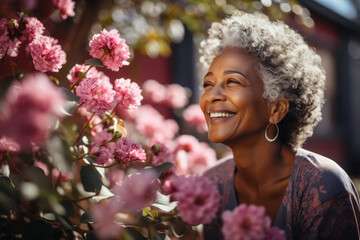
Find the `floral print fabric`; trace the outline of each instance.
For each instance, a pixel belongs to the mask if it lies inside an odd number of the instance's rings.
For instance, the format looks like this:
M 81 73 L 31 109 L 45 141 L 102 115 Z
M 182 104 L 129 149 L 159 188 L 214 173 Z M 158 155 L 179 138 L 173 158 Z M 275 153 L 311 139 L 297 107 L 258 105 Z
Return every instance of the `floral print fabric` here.
M 344 170 L 333 161 L 324 157 L 303 149 L 298 149 L 295 157 L 293 170 L 282 203 L 275 221 L 273 225 L 285 231 L 287 239 L 359 239 L 360 235 L 359 222 L 360 224 L 359 198 L 355 188 L 351 180 Z M 223 239 L 221 232 L 221 213 L 225 210 L 233 210 L 238 204 L 233 180 L 235 169 L 234 161 L 230 158 L 223 160 L 216 166 L 209 170 L 205 175 L 217 183 L 222 200 L 217 216 L 211 223 L 204 226 L 204 240 L 219 240 Z

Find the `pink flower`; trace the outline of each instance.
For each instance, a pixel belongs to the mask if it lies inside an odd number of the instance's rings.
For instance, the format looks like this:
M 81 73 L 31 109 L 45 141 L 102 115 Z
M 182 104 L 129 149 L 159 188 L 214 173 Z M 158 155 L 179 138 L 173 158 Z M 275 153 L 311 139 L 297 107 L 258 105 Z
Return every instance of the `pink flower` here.
M 77 64 L 70 70 L 70 71 L 68 75 L 67 74 L 67 78 L 71 84 L 75 83 L 90 66 L 89 65 L 81 64 L 83 65 Z M 96 68 L 92 67 L 86 74 L 83 78 L 83 79 L 90 78 L 107 78 L 103 72 L 99 72 Z
M 99 239 L 117 238 L 121 233 L 122 231 L 122 227 L 118 224 L 115 223 L 115 219 L 116 215 L 119 211 L 121 208 L 121 204 L 115 199 L 113 199 L 108 202 L 95 205 L 90 211 L 91 218 L 92 218 L 97 225 L 95 232 Z
M 103 130 L 95 135 L 93 143 L 91 143 L 91 154 L 97 156 L 95 160 L 95 162 L 101 165 L 110 165 L 115 162 L 114 155 L 116 147 L 116 144 L 113 142 L 106 143 L 112 139 L 112 134 L 108 132 L 106 131 L 108 130 Z M 107 143 L 104 145 L 101 144 Z
M 11 57 L 16 57 L 18 54 L 18 50 L 20 46 L 21 42 L 16 38 L 13 40 L 11 40 L 7 35 L 4 35 L 0 36 L 0 59 L 2 59 L 5 55 L 6 54 Z
M 0 138 L 0 151 L 9 152 L 19 152 L 20 150 L 20 145 L 12 139 L 5 136 L 4 136 Z
M 121 66 L 130 64 L 126 60 L 130 57 L 130 53 L 129 48 L 124 39 L 120 38 L 119 32 L 115 29 L 108 32 L 105 28 L 100 34 L 95 34 L 92 39 L 89 43 L 90 48 L 91 48 L 90 52 L 90 56 L 101 59 L 105 66 L 109 69 L 114 71 L 118 71 Z
M 145 81 L 142 86 L 143 91 L 144 99 L 153 103 L 162 103 L 166 98 L 166 91 L 167 91 L 166 87 L 155 80 L 150 79 L 150 80 Z
M 267 233 L 266 240 L 286 240 L 285 232 L 282 230 L 276 227 L 272 227 Z
M 25 76 L 21 83 L 17 82 L 10 87 L 6 95 L 4 111 L 2 113 L 0 117 L 0 129 L 3 135 L 11 138 L 21 146 L 21 148 L 30 148 L 34 144 L 40 144 L 45 141 L 48 135 L 50 128 L 58 117 L 62 116 L 60 110 L 65 102 L 65 100 L 59 88 L 52 84 L 48 77 L 44 74 L 37 73 L 35 74 Z
M 176 147 L 175 146 L 176 158 L 176 174 L 180 175 L 181 174 L 203 174 L 206 170 L 215 165 L 216 161 L 216 152 L 205 143 L 200 142 L 194 137 L 190 135 L 181 135 L 176 139 L 174 143 Z
M 205 177 L 199 176 L 172 176 L 169 181 L 172 182 L 171 190 L 173 191 L 171 195 L 172 200 L 178 201 L 177 209 L 183 221 L 187 223 L 192 225 L 196 225 L 204 223 L 208 223 L 214 218 L 219 207 L 221 198 L 217 188 L 215 184 L 209 179 Z
M 186 123 L 192 126 L 195 126 L 198 132 L 202 133 L 206 131 L 207 130 L 207 126 L 205 118 L 199 104 L 193 104 L 186 108 L 186 109 L 183 113 L 183 117 Z
M 174 155 L 165 145 L 161 144 L 160 145 L 156 145 L 160 148 L 160 151 L 154 153 L 153 155 L 151 164 L 154 166 L 158 166 L 167 162 L 174 163 Z M 174 166 L 162 173 L 162 178 L 166 178 L 174 174 L 175 171 Z
M 197 147 L 199 143 L 199 141 L 194 137 L 195 136 L 183 134 L 185 135 L 180 135 L 179 137 L 175 139 L 174 144 L 174 151 L 177 152 L 181 150 L 188 152 L 194 151 Z
M 103 78 L 96 77 L 93 78 L 89 78 L 82 81 L 80 83 L 76 89 L 76 93 L 80 98 L 79 103 L 89 112 L 93 113 L 102 114 L 106 111 L 110 110 L 114 108 L 116 103 L 114 102 L 115 92 L 113 89 L 113 86 L 110 81 L 108 77 L 101 77 Z
M 36 38 L 42 35 L 45 29 L 43 25 L 37 18 L 33 17 L 29 17 L 25 16 L 24 19 L 26 23 L 25 28 L 22 33 L 20 39 L 22 41 L 27 41 L 31 42 Z
M 141 145 L 133 141 L 129 138 L 125 137 L 121 137 L 116 143 L 116 148 L 115 152 L 117 153 L 117 158 L 121 164 L 127 164 L 133 161 L 136 161 L 145 162 L 146 158 L 146 154 L 144 150 L 141 146 Z
M 29 44 L 29 50 L 31 55 L 33 59 L 34 67 L 38 70 L 44 72 L 48 71 L 57 72 L 62 68 L 62 65 L 66 63 L 66 53 L 62 50 L 60 45 L 57 45 L 57 41 L 53 38 L 46 36 L 39 36 Z
M 167 88 L 166 96 L 165 101 L 170 107 L 175 108 L 181 108 L 185 106 L 188 102 L 188 99 L 187 94 L 185 90 L 181 85 L 177 84 L 170 84 Z
M 75 5 L 75 2 L 71 0 L 53 0 L 53 4 L 55 7 L 56 8 L 60 10 L 60 16 L 63 20 L 67 18 L 68 16 L 71 17 L 75 15 L 74 9 Z
M 121 106 L 125 109 L 132 110 L 137 108 L 141 105 L 141 101 L 143 98 L 141 94 L 141 90 L 137 83 L 133 82 L 132 83 L 130 79 L 126 79 L 120 78 L 122 79 L 116 79 L 114 83 L 114 88 L 116 92 L 115 96 L 116 100 L 119 104 L 119 106 Z
M 119 186 L 123 183 L 125 176 L 125 172 L 121 170 L 117 169 L 110 168 L 106 175 L 109 181 L 111 186 Z
M 4 57 L 6 53 L 9 57 L 16 57 L 18 54 L 18 50 L 20 46 L 21 42 L 17 37 L 20 34 L 18 30 L 19 29 L 19 25 L 16 19 L 12 19 L 9 23 L 5 18 L 1 18 L 3 19 L 0 19 L 0 30 L 2 33 L 0 37 L 0 59 Z
M 179 128 L 177 124 L 174 120 L 170 119 L 166 119 L 155 109 L 149 105 L 142 105 L 136 112 L 135 123 L 135 127 L 137 131 L 148 138 L 148 145 L 152 145 L 156 143 L 165 143 L 173 138 L 177 132 L 178 132 Z
M 265 215 L 265 208 L 253 205 L 241 204 L 232 211 L 227 210 L 222 213 L 222 219 L 223 223 L 222 232 L 224 236 L 225 240 L 265 240 L 269 232 L 271 225 L 271 221 L 269 217 Z M 274 234 L 279 235 L 278 233 L 274 232 L 270 232 L 270 235 Z
M 156 176 L 156 172 L 149 170 L 133 174 L 126 178 L 120 186 L 115 186 L 114 191 L 115 195 L 117 195 L 120 199 L 120 201 L 123 205 L 123 210 L 128 211 L 136 211 L 140 210 L 150 204 L 156 200 L 156 191 L 158 190 L 159 186 Z

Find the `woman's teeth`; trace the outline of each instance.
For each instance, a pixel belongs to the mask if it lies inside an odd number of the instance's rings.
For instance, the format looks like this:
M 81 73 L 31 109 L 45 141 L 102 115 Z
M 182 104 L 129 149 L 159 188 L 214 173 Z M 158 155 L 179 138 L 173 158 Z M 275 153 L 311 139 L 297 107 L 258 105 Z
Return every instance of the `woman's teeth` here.
M 210 113 L 210 118 L 225 117 L 231 117 L 235 115 L 234 113 Z

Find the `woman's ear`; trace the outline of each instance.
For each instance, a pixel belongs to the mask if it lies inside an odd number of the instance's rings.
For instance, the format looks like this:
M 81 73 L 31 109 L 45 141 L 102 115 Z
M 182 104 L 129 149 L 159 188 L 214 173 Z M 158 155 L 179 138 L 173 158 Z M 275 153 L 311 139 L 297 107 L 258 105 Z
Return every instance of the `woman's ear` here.
M 285 116 L 288 112 L 289 108 L 289 102 L 287 99 L 283 98 L 280 98 L 273 101 L 270 106 L 270 115 L 269 122 L 273 124 L 278 124 Z

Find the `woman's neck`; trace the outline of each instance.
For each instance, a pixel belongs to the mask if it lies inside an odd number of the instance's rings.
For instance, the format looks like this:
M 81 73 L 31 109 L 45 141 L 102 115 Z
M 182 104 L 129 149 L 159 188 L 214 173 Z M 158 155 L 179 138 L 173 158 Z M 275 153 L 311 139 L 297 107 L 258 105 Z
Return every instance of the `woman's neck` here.
M 263 188 L 273 184 L 290 175 L 292 170 L 295 154 L 290 147 L 280 144 L 280 142 L 263 142 L 260 144 L 255 144 L 251 146 L 239 144 L 230 147 L 232 150 L 237 171 L 236 172 L 235 180 L 240 181 L 245 184 L 250 188 L 259 191 Z

